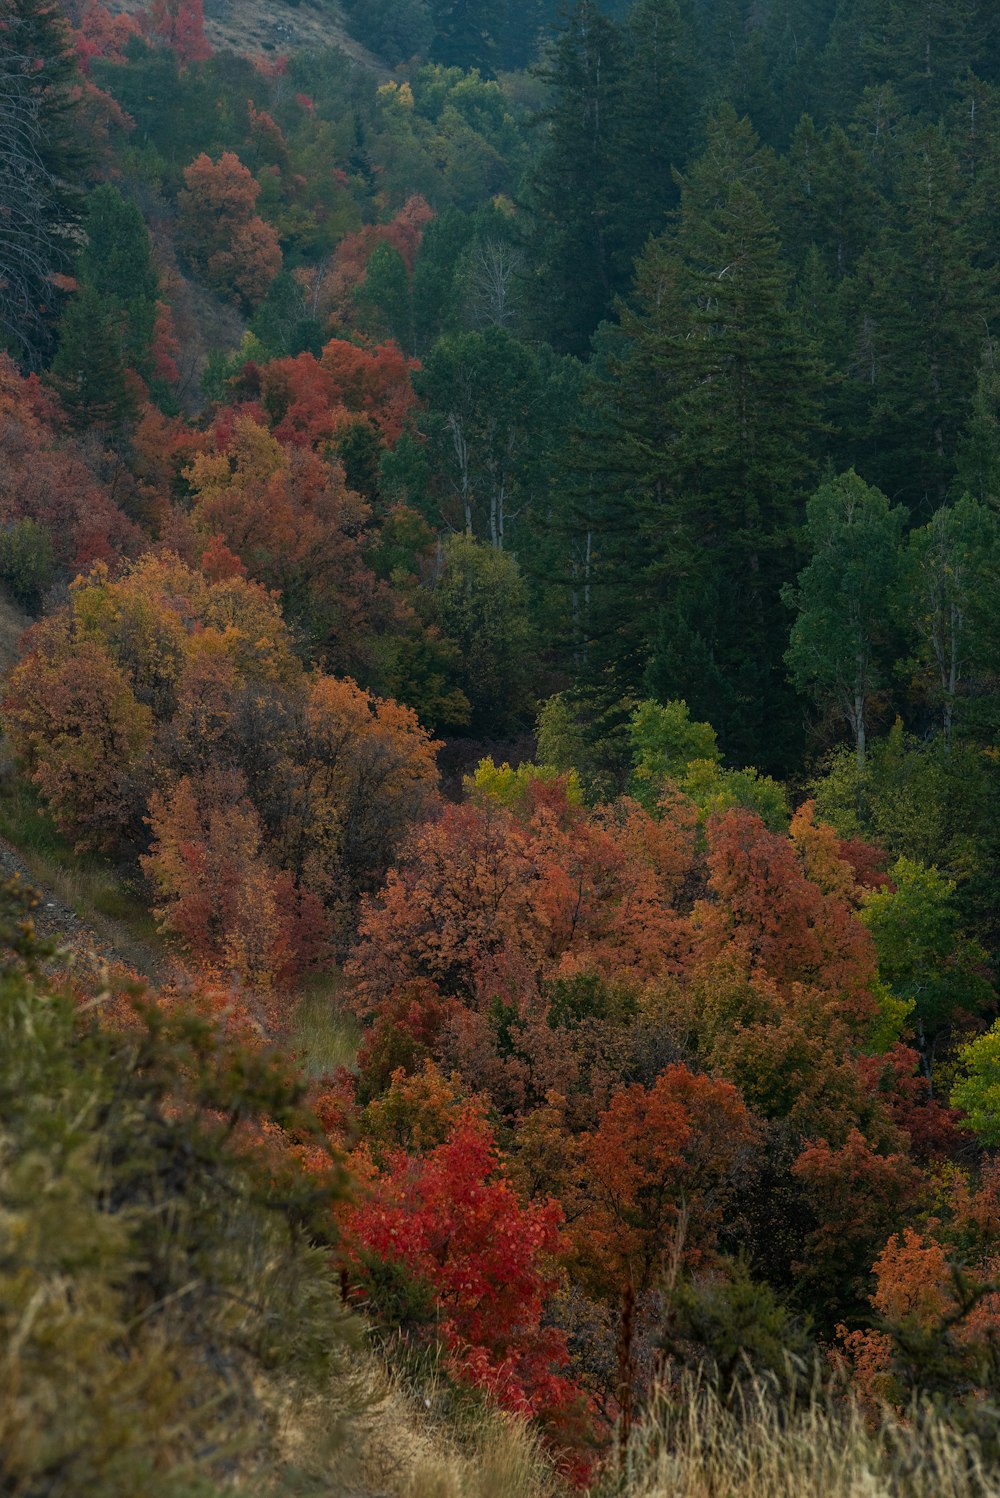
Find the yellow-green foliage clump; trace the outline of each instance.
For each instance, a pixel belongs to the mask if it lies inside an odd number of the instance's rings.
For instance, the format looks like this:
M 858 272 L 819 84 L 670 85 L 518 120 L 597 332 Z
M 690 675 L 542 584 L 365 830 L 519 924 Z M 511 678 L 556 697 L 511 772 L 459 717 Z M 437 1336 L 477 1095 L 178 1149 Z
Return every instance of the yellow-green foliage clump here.
M 275 1423 L 268 1414 L 266 1390 L 329 1389 L 342 1370 L 349 1333 L 320 1235 L 329 1232 L 331 1202 L 343 1188 L 334 1162 L 327 1177 L 262 1166 L 250 1141 L 262 1120 L 300 1131 L 307 1126 L 297 1091 L 261 1052 L 243 1052 L 204 1017 L 148 1006 L 130 1026 L 112 1028 L 99 1023 L 100 1002 L 82 1006 L 45 980 L 23 893 L 14 884 L 0 891 L 0 1452 L 0 1491 L 24 1498 L 167 1498 L 208 1494 L 236 1482 L 257 1493 L 262 1472 L 281 1482 Z

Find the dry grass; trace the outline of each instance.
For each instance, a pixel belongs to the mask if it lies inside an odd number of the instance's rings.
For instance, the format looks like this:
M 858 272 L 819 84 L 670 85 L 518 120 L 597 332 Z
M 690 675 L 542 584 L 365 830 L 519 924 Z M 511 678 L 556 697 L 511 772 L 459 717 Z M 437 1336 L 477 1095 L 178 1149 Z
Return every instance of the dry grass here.
M 275 56 L 298 50 L 320 50 L 331 47 L 338 48 L 354 61 L 382 78 L 389 77 L 389 71 L 381 60 L 348 34 L 339 5 L 333 0 L 305 0 L 293 6 L 278 0 L 205 0 L 206 36 L 213 49 L 234 51 L 250 57 Z M 131 12 L 145 8 L 148 0 L 110 0 L 109 8 L 114 12 Z
M 383 1494 L 388 1498 L 562 1498 L 566 1491 L 555 1475 L 535 1435 L 524 1422 L 475 1402 L 465 1410 L 460 1421 L 438 1412 L 442 1403 L 431 1380 L 422 1394 L 407 1388 L 390 1373 L 386 1376 L 382 1397 L 366 1418 L 367 1437 L 362 1465 L 363 1492 Z
M 693 1380 L 655 1414 L 634 1438 L 622 1469 L 607 1476 L 601 1491 L 636 1498 L 1000 1498 L 1000 1475 L 984 1466 L 974 1444 L 964 1440 L 938 1416 L 927 1412 L 905 1423 L 888 1414 L 881 1424 L 869 1426 L 853 1403 L 837 1401 L 821 1389 L 792 1409 L 778 1405 L 765 1387 L 752 1388 L 742 1413 L 726 1410 L 711 1391 Z
M 302 1491 L 322 1493 L 323 1498 L 570 1498 L 553 1474 L 538 1443 L 524 1423 L 479 1407 L 459 1422 L 440 1412 L 446 1402 L 431 1377 L 422 1396 L 409 1388 L 369 1349 L 352 1352 L 325 1393 L 302 1400 L 277 1385 L 261 1391 L 278 1422 L 281 1462 L 273 1474 L 276 1492 L 287 1494 L 292 1473 L 304 1482 Z

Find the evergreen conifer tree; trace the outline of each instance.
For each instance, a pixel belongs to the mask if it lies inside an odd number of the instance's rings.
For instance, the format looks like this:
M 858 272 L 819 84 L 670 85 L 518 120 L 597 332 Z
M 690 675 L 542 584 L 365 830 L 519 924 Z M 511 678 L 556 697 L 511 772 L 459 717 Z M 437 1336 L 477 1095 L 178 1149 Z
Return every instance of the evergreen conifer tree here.
M 50 350 L 60 299 L 53 277 L 69 270 L 76 251 L 76 234 L 83 206 L 79 184 L 87 163 L 76 118 L 76 64 L 69 27 L 54 0 L 5 0 L 0 20 L 0 339 L 27 367 L 40 368 Z

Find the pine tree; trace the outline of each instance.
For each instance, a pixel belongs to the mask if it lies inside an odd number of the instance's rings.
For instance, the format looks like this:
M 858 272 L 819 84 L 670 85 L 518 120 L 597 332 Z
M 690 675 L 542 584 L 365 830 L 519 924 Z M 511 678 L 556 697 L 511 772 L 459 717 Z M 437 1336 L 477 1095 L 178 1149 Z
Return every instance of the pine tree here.
M 98 293 L 107 305 L 114 304 L 123 310 L 126 329 L 124 348 L 128 361 L 143 373 L 147 372 L 157 313 L 158 279 L 152 263 L 148 232 L 140 210 L 111 184 L 103 184 L 88 195 L 84 228 L 87 241 L 77 266 L 79 279 Z
M 71 269 L 83 203 L 79 186 L 86 164 L 73 91 L 78 75 L 69 27 L 54 0 L 4 0 L 0 15 L 0 340 L 28 367 L 39 368 L 49 352 L 60 299 L 52 278 Z
M 642 518 L 658 620 L 647 680 L 660 698 L 685 697 L 693 713 L 716 724 L 727 753 L 743 761 L 781 767 L 794 734 L 795 704 L 784 685 L 780 662 L 785 625 L 778 593 L 797 557 L 797 533 L 822 427 L 821 400 L 826 377 L 790 306 L 790 284 L 774 224 L 760 195 L 769 188 L 770 162 L 747 123 L 725 109 L 710 123 L 708 149 L 683 182 L 680 216 L 671 241 L 683 318 L 657 335 L 655 352 L 673 431 L 656 491 L 649 491 Z M 643 288 L 645 256 L 637 284 Z
M 50 381 L 59 396 L 73 427 L 79 430 L 98 428 L 110 435 L 120 435 L 134 415 L 134 402 L 127 383 L 124 347 L 127 329 L 121 305 L 103 298 L 93 287 L 84 287 L 70 304 L 60 326 L 59 347 L 49 374 Z
M 958 494 L 968 493 L 982 503 L 1000 504 L 1000 374 L 996 346 L 991 339 L 985 346 L 979 368 L 976 386 L 959 443 L 955 489 Z
M 626 280 L 632 276 L 634 261 L 650 235 L 662 232 L 668 211 L 676 206 L 678 195 L 674 172 L 686 165 L 699 117 L 705 79 L 700 57 L 700 34 L 693 8 L 686 0 L 637 0 L 628 13 L 624 29 L 625 53 L 621 121 L 615 147 L 614 218 L 622 233 L 617 273 Z
M 610 309 L 614 295 L 628 283 L 621 278 L 621 226 L 614 215 L 617 144 L 621 130 L 624 63 L 621 30 L 605 17 L 593 0 L 579 0 L 554 46 L 548 66 L 541 74 L 551 89 L 551 103 L 540 119 L 547 129 L 546 139 L 528 185 L 528 201 L 532 216 L 528 260 L 534 271 L 534 301 L 539 328 L 558 351 L 585 356 L 593 330 Z
M 486 73 L 494 71 L 497 64 L 497 7 L 488 0 L 431 0 L 431 12 L 435 33 L 430 53 L 433 60 L 449 67 L 477 68 Z
M 857 280 L 858 295 L 854 313 L 860 356 L 854 371 L 854 384 L 865 387 L 867 413 L 857 412 L 852 422 L 866 439 L 858 454 L 868 473 L 888 492 L 905 497 L 916 514 L 928 515 L 944 500 L 954 474 L 962 417 L 974 387 L 977 358 L 997 284 L 995 272 L 983 268 L 984 246 L 976 240 L 956 153 L 940 128 L 932 125 L 914 134 L 903 144 L 896 201 L 879 243 L 863 260 Z

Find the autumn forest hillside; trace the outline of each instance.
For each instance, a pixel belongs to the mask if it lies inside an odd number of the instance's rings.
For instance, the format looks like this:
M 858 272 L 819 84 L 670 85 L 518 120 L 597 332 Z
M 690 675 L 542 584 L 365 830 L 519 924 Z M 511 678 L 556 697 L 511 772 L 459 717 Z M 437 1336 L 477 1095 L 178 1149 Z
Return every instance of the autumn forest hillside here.
M 985 0 L 273 0 L 0 0 L 0 867 L 24 873 L 0 891 L 0 1489 L 9 1498 L 336 1494 L 343 1498 L 609 1498 L 1000 1495 L 1000 222 L 1000 14 Z

